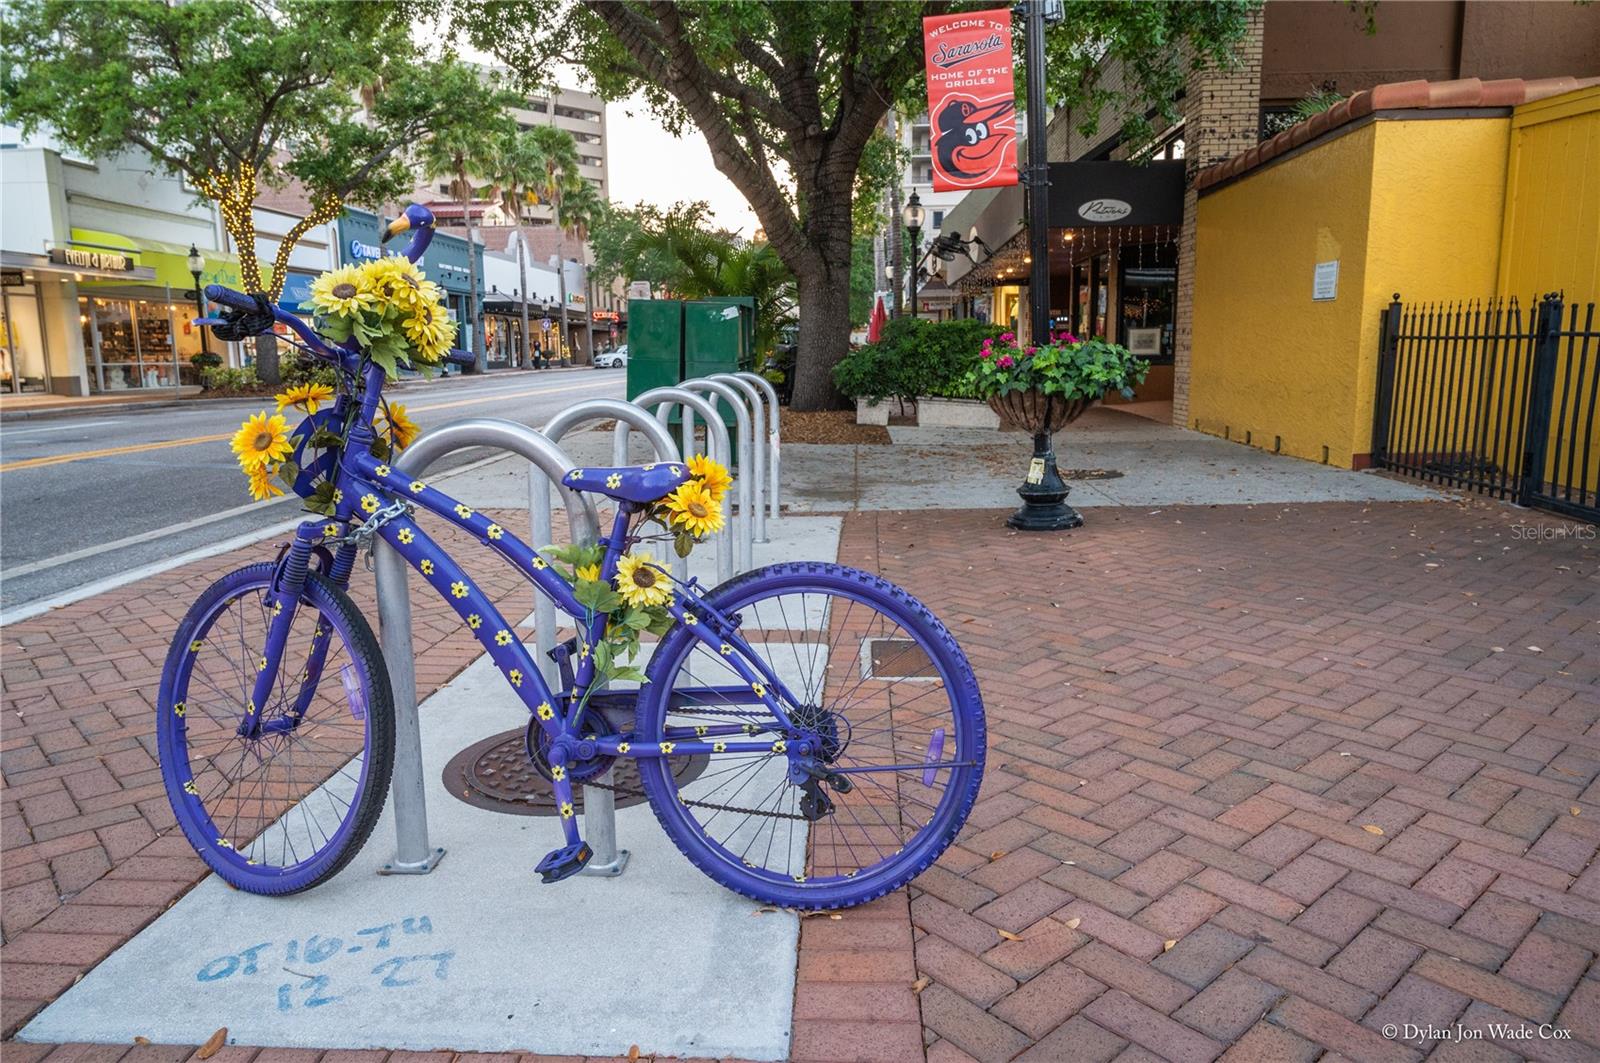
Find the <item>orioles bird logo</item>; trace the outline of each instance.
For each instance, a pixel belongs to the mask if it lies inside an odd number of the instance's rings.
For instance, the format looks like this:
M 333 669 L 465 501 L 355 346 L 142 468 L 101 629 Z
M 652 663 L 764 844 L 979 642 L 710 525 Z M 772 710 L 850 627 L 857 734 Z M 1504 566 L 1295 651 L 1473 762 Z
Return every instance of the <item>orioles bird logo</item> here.
M 996 172 L 1004 159 L 1004 147 L 1014 139 L 1013 118 L 1015 103 L 1009 99 L 981 103 L 958 97 L 947 102 L 937 115 L 938 134 L 934 146 L 940 168 L 949 177 L 966 182 L 987 178 Z

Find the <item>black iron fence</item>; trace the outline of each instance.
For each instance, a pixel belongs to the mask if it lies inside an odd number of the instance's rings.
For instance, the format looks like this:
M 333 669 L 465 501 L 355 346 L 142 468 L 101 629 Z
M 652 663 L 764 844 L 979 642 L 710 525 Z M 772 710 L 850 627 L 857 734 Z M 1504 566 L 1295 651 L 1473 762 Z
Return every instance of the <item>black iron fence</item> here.
M 1552 293 L 1525 309 L 1516 298 L 1441 304 L 1403 305 L 1398 294 L 1383 314 L 1373 438 L 1373 464 L 1427 481 L 1552 510 L 1588 521 L 1600 521 L 1600 439 L 1597 435 L 1597 398 L 1600 394 L 1600 336 L 1595 330 L 1595 304 L 1564 306 L 1562 296 Z

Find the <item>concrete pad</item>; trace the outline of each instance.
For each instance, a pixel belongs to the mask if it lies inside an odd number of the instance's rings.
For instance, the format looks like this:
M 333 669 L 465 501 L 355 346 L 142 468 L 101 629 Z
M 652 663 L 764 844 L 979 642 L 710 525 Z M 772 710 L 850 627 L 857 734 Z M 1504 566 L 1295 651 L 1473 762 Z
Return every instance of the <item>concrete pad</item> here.
M 39 1015 L 18 1035 L 25 1041 L 196 1044 L 224 1025 L 236 1043 L 295 1048 L 511 1050 L 606 1056 L 624 1054 L 636 1043 L 647 1053 L 781 1060 L 788 1053 L 799 921 L 782 911 L 751 918 L 757 904 L 720 888 L 692 866 L 666 837 L 647 805 L 617 811 L 618 843 L 633 854 L 621 878 L 578 877 L 544 887 L 530 871 L 540 855 L 562 843 L 558 820 L 480 811 L 443 792 L 440 773 L 455 751 L 525 720 L 526 714 L 485 657 L 422 705 L 421 719 L 431 841 L 449 852 L 433 874 L 382 878 L 375 872 L 394 852 L 393 818 L 387 810 L 362 853 L 331 882 L 291 898 L 268 899 L 234 891 L 212 875 Z

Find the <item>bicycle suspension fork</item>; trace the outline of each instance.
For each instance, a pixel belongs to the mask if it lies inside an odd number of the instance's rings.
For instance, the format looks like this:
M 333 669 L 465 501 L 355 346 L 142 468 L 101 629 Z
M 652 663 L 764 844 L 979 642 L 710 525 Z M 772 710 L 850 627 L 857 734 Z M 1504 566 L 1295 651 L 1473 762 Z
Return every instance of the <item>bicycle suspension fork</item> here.
M 262 717 L 269 705 L 279 677 L 293 624 L 307 582 L 313 550 L 321 535 L 321 523 L 310 521 L 301 524 L 278 565 L 265 603 L 269 620 L 266 640 L 262 655 L 255 663 L 257 671 L 245 712 L 237 728 L 238 734 L 247 738 L 259 737 L 264 727 Z M 304 682 L 289 713 L 266 725 L 272 731 L 288 730 L 297 725 L 313 695 L 324 665 L 332 630 L 325 622 L 319 622 L 313 635 Z M 354 547 L 341 545 L 327 575 L 342 585 L 347 582 L 354 562 Z

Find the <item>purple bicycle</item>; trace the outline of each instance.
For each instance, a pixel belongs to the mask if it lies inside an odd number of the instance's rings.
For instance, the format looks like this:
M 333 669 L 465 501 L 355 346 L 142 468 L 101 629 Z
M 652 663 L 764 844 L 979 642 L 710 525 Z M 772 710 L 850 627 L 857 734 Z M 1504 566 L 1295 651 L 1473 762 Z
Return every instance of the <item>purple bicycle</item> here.
M 970 664 L 946 627 L 906 591 L 872 574 L 830 563 L 792 562 L 752 570 L 708 591 L 692 580 L 672 585 L 664 607 L 671 623 L 641 634 L 655 643 L 635 689 L 602 685 L 596 658 L 610 625 L 636 622 L 630 613 L 586 606 L 560 571 L 560 550 L 531 548 L 498 523 L 370 454 L 386 374 L 353 339 L 336 344 L 262 299 L 213 285 L 206 291 L 233 335 L 266 331 L 277 321 L 295 332 L 298 346 L 339 369 L 339 395 L 314 426 L 341 443 L 321 472 L 332 486 L 332 516 L 303 522 L 277 559 L 231 571 L 202 593 L 178 627 L 165 665 L 157 707 L 160 761 L 170 802 L 189 841 L 213 870 L 241 890 L 278 896 L 308 889 L 338 872 L 364 844 L 384 806 L 394 751 L 394 709 L 382 653 L 370 626 L 346 593 L 359 551 L 376 537 L 390 544 L 451 607 L 528 710 L 528 755 L 555 792 L 564 841 L 535 868 L 547 883 L 577 873 L 591 857 L 574 810 L 574 786 L 603 776 L 618 758 L 635 759 L 645 793 L 663 828 L 691 861 L 719 884 L 763 902 L 808 909 L 857 905 L 898 888 L 928 867 L 955 838 L 979 793 L 986 743 L 982 701 Z M 561 689 L 551 690 L 512 626 L 466 572 L 413 519 L 419 510 L 434 514 L 507 560 L 573 620 L 555 653 Z M 613 580 L 640 536 L 643 515 L 689 476 L 682 463 L 574 469 L 565 485 L 613 500 L 616 516 L 595 552 L 601 580 Z M 415 263 L 432 238 L 433 215 L 413 205 L 384 234 L 414 233 L 405 255 Z

